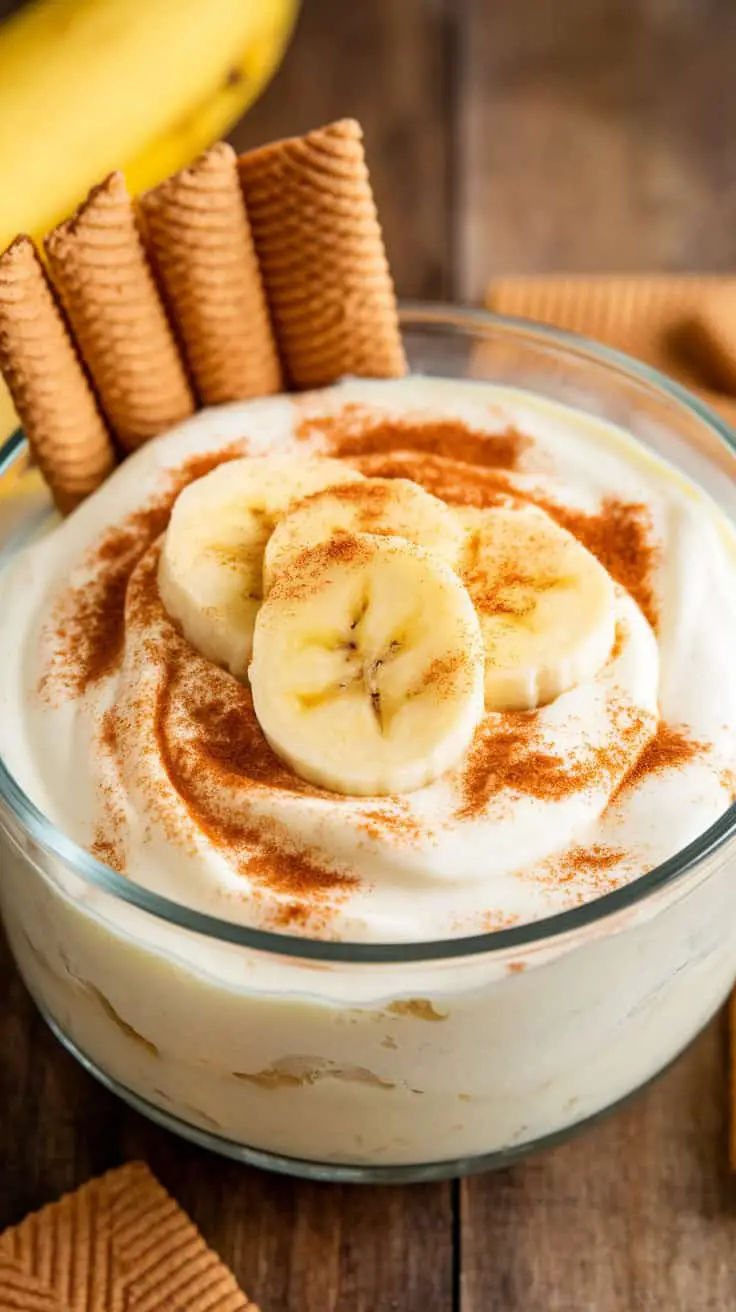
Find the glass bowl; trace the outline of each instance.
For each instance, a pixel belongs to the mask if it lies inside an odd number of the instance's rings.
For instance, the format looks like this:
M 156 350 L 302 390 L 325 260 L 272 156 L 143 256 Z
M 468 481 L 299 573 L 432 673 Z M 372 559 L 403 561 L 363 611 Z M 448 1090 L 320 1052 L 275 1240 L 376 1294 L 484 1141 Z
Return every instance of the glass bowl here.
M 615 892 L 538 922 L 463 939 L 407 944 L 327 942 L 251 929 L 211 918 L 145 891 L 91 857 L 44 818 L 0 762 L 0 904 L 12 952 L 33 998 L 59 1039 L 91 1073 L 148 1117 L 201 1145 L 243 1161 L 296 1175 L 343 1181 L 393 1181 L 437 1178 L 496 1167 L 566 1136 L 646 1084 L 679 1054 L 723 1002 L 736 974 L 736 805 L 679 854 Z M 736 520 L 736 443 L 718 416 L 676 383 L 621 355 L 551 328 L 450 307 L 410 306 L 401 315 L 411 368 L 430 375 L 491 380 L 522 387 L 615 421 L 706 488 L 731 520 Z M 28 465 L 24 440 L 16 433 L 0 452 L 0 517 L 15 516 L 16 532 L 0 563 L 49 523 L 49 499 Z

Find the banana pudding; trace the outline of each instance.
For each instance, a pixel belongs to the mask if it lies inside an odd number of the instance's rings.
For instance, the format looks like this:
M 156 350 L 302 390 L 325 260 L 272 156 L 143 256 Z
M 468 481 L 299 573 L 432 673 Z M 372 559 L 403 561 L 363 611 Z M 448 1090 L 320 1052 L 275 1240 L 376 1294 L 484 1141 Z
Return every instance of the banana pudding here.
M 13 639 L 0 672 L 0 754 L 19 788 L 59 830 L 137 891 L 113 906 L 103 878 L 87 883 L 61 856 L 52 886 L 13 839 L 6 852 L 1 899 L 13 949 L 34 995 L 71 1043 L 115 1084 L 177 1122 L 248 1148 L 310 1161 L 379 1166 L 477 1157 L 541 1139 L 613 1102 L 664 1065 L 710 1013 L 731 982 L 734 958 L 722 945 L 723 902 L 659 893 L 608 931 L 602 919 L 578 942 L 443 959 L 442 946 L 493 930 L 524 927 L 613 893 L 673 857 L 723 816 L 734 797 L 736 690 L 729 671 L 736 637 L 736 558 L 732 531 L 705 493 L 613 424 L 523 391 L 477 383 L 415 377 L 387 382 L 348 381 L 326 391 L 207 409 L 134 454 L 74 515 L 17 558 L 0 579 L 2 614 L 13 614 Z M 240 929 L 282 933 L 328 945 L 430 945 L 428 958 L 383 968 L 294 959 L 239 944 Z M 193 929 L 191 913 L 229 924 L 235 937 L 217 944 Z M 179 910 L 169 924 L 140 906 L 140 890 Z M 687 989 L 675 977 L 691 961 Z

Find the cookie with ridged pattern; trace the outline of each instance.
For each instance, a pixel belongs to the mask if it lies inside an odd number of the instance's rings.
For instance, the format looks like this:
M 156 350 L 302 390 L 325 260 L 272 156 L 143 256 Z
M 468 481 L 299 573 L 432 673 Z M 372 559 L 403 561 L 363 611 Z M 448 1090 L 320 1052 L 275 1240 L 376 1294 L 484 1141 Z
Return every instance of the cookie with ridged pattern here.
M 200 401 L 207 405 L 268 395 L 282 388 L 281 369 L 252 236 L 239 183 L 235 152 L 227 143 L 217 143 L 189 167 L 163 182 L 141 200 L 147 241 L 171 309 Z
M 298 137 L 281 141 L 239 156 L 240 178 L 286 377 L 291 388 L 304 389 L 329 385 L 344 375 L 394 377 L 404 374 L 406 365 L 399 327 L 396 299 L 367 168 L 361 127 L 354 120 L 342 120 Z
M 114 172 L 92 191 L 76 213 L 50 233 L 45 243 L 52 279 L 58 289 L 79 348 L 113 431 L 126 450 L 131 450 L 192 414 L 195 404 L 186 371 L 143 247 L 132 202 L 121 173 Z
M 9 389 L 35 459 L 62 513 L 67 513 L 103 482 L 114 466 L 115 456 L 111 438 L 31 238 L 20 236 L 0 257 L 0 369 Z

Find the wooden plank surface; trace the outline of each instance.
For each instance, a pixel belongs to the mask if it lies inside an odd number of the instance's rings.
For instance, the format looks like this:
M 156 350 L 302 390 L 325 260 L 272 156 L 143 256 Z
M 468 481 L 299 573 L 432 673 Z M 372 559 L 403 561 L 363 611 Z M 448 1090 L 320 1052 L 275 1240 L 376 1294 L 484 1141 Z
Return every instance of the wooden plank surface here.
M 732 267 L 736 259 L 736 156 L 729 147 L 736 93 L 731 67 L 736 11 L 727 0 L 498 0 L 306 0 L 300 26 L 279 78 L 233 136 L 240 149 L 350 113 L 365 124 L 375 186 L 399 290 L 403 296 L 480 298 L 488 276 L 504 270 Z M 734 1190 L 725 1168 L 723 1026 L 716 1022 L 665 1078 L 624 1111 L 576 1141 L 509 1171 L 452 1185 L 378 1189 L 308 1185 L 249 1170 L 204 1154 L 148 1124 L 103 1090 L 61 1050 L 34 1011 L 0 939 L 0 1227 L 99 1172 L 128 1158 L 144 1157 L 267 1312 L 662 1312 L 725 1312 L 736 1305 Z
M 574 1140 L 504 1173 L 465 1180 L 461 1187 L 462 1312 L 660 1312 L 726 1312 L 736 1306 L 736 1265 L 734 1258 L 736 1188 L 726 1166 L 726 1029 L 722 1018 L 711 1024 L 690 1050 L 662 1079 L 617 1113 Z
M 732 146 L 736 99 L 733 59 L 736 40 L 736 6 L 729 0 L 562 0 L 546 4 L 531 0 L 464 0 L 459 105 L 461 296 L 479 300 L 490 275 L 498 272 L 688 270 L 731 271 L 736 263 L 736 154 Z

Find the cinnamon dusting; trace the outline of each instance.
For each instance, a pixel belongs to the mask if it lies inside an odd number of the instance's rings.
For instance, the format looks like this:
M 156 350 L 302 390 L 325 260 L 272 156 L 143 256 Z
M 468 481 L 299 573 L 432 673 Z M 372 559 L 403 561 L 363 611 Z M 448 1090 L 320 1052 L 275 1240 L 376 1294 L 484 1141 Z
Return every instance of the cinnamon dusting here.
M 96 825 L 93 840 L 89 849 L 92 856 L 119 873 L 125 873 L 127 854 L 125 839 L 126 831 L 126 815 L 121 801 L 122 791 L 119 776 L 118 731 L 118 715 L 115 707 L 110 707 L 104 712 L 98 737 L 98 744 L 106 767 L 99 785 L 101 813 Z
M 346 892 L 357 884 L 355 877 L 325 862 L 317 853 L 296 849 L 289 835 L 277 821 L 251 812 L 245 801 L 242 808 L 227 803 L 227 773 L 240 777 L 244 768 L 250 781 L 261 769 L 270 778 L 287 777 L 291 786 L 296 778 L 275 757 L 264 740 L 253 710 L 250 692 L 223 673 L 219 682 L 233 682 L 223 703 L 207 691 L 215 681 L 210 670 L 201 691 L 209 700 L 192 705 L 197 690 L 176 659 L 170 659 L 158 694 L 154 730 L 158 752 L 168 778 L 198 828 L 218 848 L 225 849 L 236 867 L 249 877 L 290 898 L 318 899 L 326 894 Z M 172 701 L 180 697 L 201 734 L 188 740 L 176 732 Z M 223 728 L 224 724 L 236 729 L 231 692 L 235 703 L 239 702 L 244 726 L 231 737 Z M 255 747 L 255 771 L 249 749 L 244 752 L 244 728 L 250 745 Z
M 622 620 L 618 620 L 615 627 L 614 643 L 608 659 L 609 664 L 615 663 L 621 656 L 625 642 L 628 636 L 628 625 Z
M 258 800 L 270 791 L 335 798 L 294 775 L 270 750 L 256 718 L 249 689 L 193 651 L 169 621 L 158 595 L 156 571 L 157 551 L 149 551 L 130 578 L 127 621 L 134 631 L 139 625 L 143 634 L 151 633 L 151 655 L 160 673 L 155 686 L 134 708 L 132 722 L 126 725 L 117 751 L 125 752 L 127 734 L 138 748 L 143 735 L 153 729 L 150 769 L 144 752 L 137 785 L 147 793 L 149 811 L 163 825 L 170 839 L 185 844 L 203 833 L 215 848 L 225 852 L 234 869 L 248 876 L 254 886 L 275 893 L 278 903 L 272 912 L 276 925 L 301 924 L 319 917 L 321 928 L 326 928 L 325 916 L 358 882 L 351 872 L 339 869 L 317 849 L 304 850 L 295 843 L 285 826 L 258 808 Z M 158 771 L 163 766 L 165 783 Z
M 388 837 L 395 841 L 401 840 L 403 845 L 417 844 L 428 837 L 428 830 L 425 823 L 420 824 L 413 815 L 407 803 L 401 799 L 378 799 L 380 804 L 372 805 L 361 805 L 359 811 L 359 828 L 370 839 L 379 841 Z
M 244 454 L 243 443 L 233 443 L 219 451 L 192 457 L 177 468 L 167 471 L 165 488 L 138 510 L 132 513 L 118 526 L 109 529 L 87 555 L 83 564 L 90 577 L 83 583 L 69 587 L 60 598 L 52 617 L 54 648 L 48 669 L 40 681 L 39 692 L 48 697 L 56 694 L 67 697 L 79 696 L 115 670 L 121 659 L 124 642 L 124 611 L 128 582 L 136 565 L 155 539 L 165 530 L 176 497 L 185 486 L 221 464 Z
M 622 781 L 612 799 L 612 802 L 623 792 L 637 786 L 645 777 L 670 769 L 678 768 L 708 751 L 710 745 L 692 739 L 685 728 L 668 724 L 664 721 L 660 721 L 654 734 L 639 756 L 634 765 Z
M 392 496 L 391 483 L 355 481 L 323 489 L 304 498 L 299 504 L 303 506 L 334 498 L 341 503 L 354 505 L 357 513 L 356 527 L 364 531 L 370 531 L 368 525 L 375 525 L 377 520 L 379 530 L 386 531 L 381 522 Z
M 613 497 L 604 498 L 597 512 L 588 512 L 563 506 L 553 500 L 540 488 L 518 490 L 512 478 L 497 469 L 471 462 L 454 451 L 453 458 L 421 448 L 421 437 L 415 443 L 413 431 L 403 435 L 408 449 L 367 454 L 347 450 L 340 453 L 349 456 L 359 455 L 351 461 L 358 470 L 370 476 L 410 478 L 448 503 L 486 508 L 520 498 L 544 510 L 561 526 L 573 534 L 599 561 L 615 581 L 631 594 L 656 633 L 658 621 L 658 608 L 654 588 L 654 575 L 660 559 L 660 549 L 653 536 L 650 512 L 644 504 Z M 500 468 L 514 469 L 514 463 Z
M 599 561 L 612 577 L 632 596 L 655 631 L 658 625 L 658 610 L 653 583 L 654 574 L 660 558 L 660 550 L 653 538 L 650 512 L 644 504 L 627 502 L 613 497 L 605 498 L 596 514 L 566 508 L 541 495 L 530 494 L 529 498 L 578 539 Z
M 330 585 L 323 572 L 329 567 L 357 563 L 368 563 L 371 557 L 371 547 L 363 540 L 347 531 L 338 531 L 329 538 L 303 550 L 296 556 L 290 568 L 279 574 L 274 583 L 270 595 L 272 599 L 295 601 L 304 599 Z
M 479 931 L 485 933 L 495 933 L 512 928 L 519 923 L 520 918 L 517 913 L 504 911 L 496 909 L 489 909 L 482 914 L 478 926 Z M 459 922 L 457 928 L 459 932 L 464 932 L 464 928 Z
M 458 676 L 460 672 L 468 669 L 468 655 L 464 652 L 455 652 L 446 656 L 434 658 L 422 673 L 421 680 L 417 689 L 410 689 L 407 695 L 412 695 L 416 692 L 424 691 L 430 687 L 434 688 L 438 697 L 442 698 L 454 694 L 458 684 Z
M 433 456 L 448 457 L 477 466 L 498 469 L 516 469 L 523 454 L 531 444 L 532 440 L 511 426 L 498 433 L 480 432 L 458 419 L 424 419 L 417 417 L 388 417 L 359 404 L 350 403 L 344 406 L 338 413 L 304 417 L 297 430 L 297 436 L 303 440 L 325 439 L 329 455 L 340 457 L 381 454 L 408 448 Z
M 108 819 L 99 822 L 95 830 L 94 838 L 89 848 L 90 854 L 96 859 L 118 873 L 124 873 L 126 859 L 124 849 L 117 838 L 110 835 Z
M 165 487 L 117 527 L 109 530 L 85 560 L 91 581 L 68 589 L 55 617 L 56 648 L 43 690 L 78 696 L 115 669 L 121 659 L 126 626 L 152 632 L 151 653 L 163 672 L 156 696 L 152 753 L 163 763 L 170 790 L 183 806 L 195 834 L 203 833 L 258 888 L 277 894 L 276 924 L 327 927 L 329 914 L 358 884 L 356 876 L 329 861 L 321 850 L 298 848 L 285 825 L 263 815 L 258 802 L 268 790 L 326 800 L 330 807 L 347 807 L 367 838 L 409 843 L 426 841 L 427 831 L 400 799 L 358 799 L 340 796 L 301 780 L 272 753 L 257 722 L 249 689 L 193 652 L 165 615 L 157 590 L 155 541 L 166 528 L 173 504 L 182 488 L 223 462 L 244 455 L 244 443 L 236 443 L 216 453 L 195 457 L 168 473 Z M 423 422 L 379 419 L 357 407 L 347 407 L 340 415 L 305 419 L 299 428 L 301 438 L 323 437 L 328 450 L 371 476 L 410 478 L 450 504 L 486 507 L 520 497 L 508 471 L 515 469 L 530 440 L 512 428 L 497 436 L 476 432 L 459 421 Z M 611 707 L 612 729 L 604 747 L 584 752 L 577 761 L 553 752 L 541 740 L 539 716 L 530 711 L 485 717 L 458 778 L 461 797 L 457 818 L 479 817 L 503 789 L 548 801 L 605 783 L 616 783 L 652 730 L 651 722 L 625 708 Z M 596 514 L 556 505 L 540 491 L 524 491 L 523 498 L 539 506 L 578 538 L 632 596 L 653 625 L 658 617 L 652 580 L 659 556 L 646 506 L 607 497 Z M 680 731 L 661 726 L 619 789 L 651 772 L 681 763 L 704 746 L 687 742 Z M 316 574 L 329 562 L 353 559 L 361 544 L 348 534 L 340 534 L 300 556 L 300 566 L 277 582 L 274 589 L 314 586 L 303 557 L 314 561 Z M 577 848 L 557 865 L 560 883 L 579 875 L 606 882 L 620 857 L 611 850 Z M 123 824 L 110 791 L 92 846 L 93 853 L 116 869 L 124 869 Z M 526 582 L 521 574 L 500 580 L 480 608 L 514 609 L 514 590 Z M 125 749 L 113 713 L 103 719 L 100 742 L 118 760 Z M 439 681 L 453 679 L 458 669 L 435 662 L 426 677 Z M 152 805 L 163 815 L 169 802 L 151 772 Z M 183 837 L 176 807 L 171 807 L 170 835 Z M 387 495 L 380 487 L 369 513 L 378 515 Z M 625 633 L 619 624 L 611 660 L 620 654 Z M 339 489 L 341 495 L 364 496 L 359 483 Z M 127 726 L 134 737 L 149 712 L 141 709 L 141 724 Z
M 480 616 L 511 615 L 520 618 L 533 612 L 537 605 L 536 597 L 538 593 L 569 585 L 569 581 L 553 574 L 546 578 L 539 573 L 529 573 L 517 566 L 509 565 L 500 570 L 491 580 L 483 567 L 463 570 L 462 579 Z
M 551 859 L 549 863 L 554 872 L 554 882 L 564 884 L 584 877 L 588 886 L 592 883 L 597 893 L 602 894 L 615 888 L 621 882 L 611 873 L 625 860 L 631 856 L 630 852 L 600 844 L 589 846 L 574 846 L 560 856 Z
M 455 459 L 409 450 L 398 450 L 394 452 L 346 457 L 351 466 L 368 477 L 401 478 L 410 479 L 448 504 L 484 508 L 508 502 L 516 493 L 511 475 L 500 470 L 482 467 Z
M 609 707 L 611 729 L 603 745 L 589 749 L 578 758 L 557 754 L 539 741 L 539 718 L 536 712 L 504 712 L 489 716 L 479 726 L 460 777 L 461 803 L 456 813 L 459 818 L 470 819 L 483 814 L 493 798 L 505 789 L 542 800 L 560 800 L 580 791 L 616 782 L 652 731 L 650 719 L 632 708 L 618 705 L 614 700 Z

